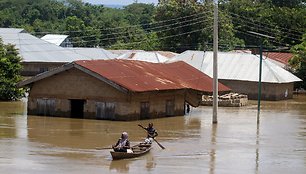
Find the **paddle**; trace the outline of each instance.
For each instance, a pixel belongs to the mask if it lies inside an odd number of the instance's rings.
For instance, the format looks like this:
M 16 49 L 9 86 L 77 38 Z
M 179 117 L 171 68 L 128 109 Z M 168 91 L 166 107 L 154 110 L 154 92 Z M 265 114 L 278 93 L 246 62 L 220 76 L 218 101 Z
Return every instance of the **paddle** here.
M 156 139 L 155 140 L 153 136 L 153 140 L 163 149 L 165 149 L 165 147 L 160 144 Z M 139 124 L 137 125 L 147 131 L 148 130 L 141 125 Z
M 165 149 L 165 147 L 160 144 L 156 139 L 152 139 L 163 149 Z

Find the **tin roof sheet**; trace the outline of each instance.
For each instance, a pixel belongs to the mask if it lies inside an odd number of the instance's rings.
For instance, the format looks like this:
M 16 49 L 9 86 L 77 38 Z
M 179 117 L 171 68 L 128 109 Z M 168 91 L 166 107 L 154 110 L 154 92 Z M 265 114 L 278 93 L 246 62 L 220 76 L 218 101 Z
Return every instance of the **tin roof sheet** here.
M 285 65 L 288 65 L 289 63 L 288 64 L 289 60 L 293 57 L 293 54 L 291 53 L 275 52 L 264 52 L 263 55 L 271 59 L 279 62 Z
M 90 48 L 86 50 L 85 49 L 71 50 L 56 45 L 36 37 L 28 33 L 24 29 L 8 28 L 0 28 L 0 36 L 5 44 L 13 44 L 18 50 L 23 62 L 61 62 L 66 63 L 71 62 L 77 60 L 82 60 L 103 59 L 107 59 L 112 57 L 110 53 L 103 52 L 108 56 L 100 56 L 94 57 L 86 53 L 93 51 Z
M 259 56 L 251 54 L 245 53 L 222 52 L 218 52 L 218 78 L 221 79 L 234 80 L 249 81 L 253 81 L 257 82 L 259 78 Z M 211 77 L 213 77 L 213 52 L 193 51 L 188 50 L 184 52 L 166 62 L 184 61 L 189 64 Z M 279 66 L 275 64 L 265 57 L 264 56 L 262 66 L 262 82 L 275 83 L 286 83 L 298 81 L 302 80 Z
M 65 40 L 68 36 L 69 35 L 64 35 L 52 34 L 48 34 L 42 37 L 41 38 L 41 39 L 54 44 L 58 46 L 60 46 Z
M 96 59 L 113 59 L 118 57 L 118 55 L 114 54 L 109 51 L 106 50 L 102 48 L 93 48 L 77 47 L 66 47 L 65 49 L 72 51 L 77 54 Z
M 181 61 L 173 63 L 166 64 L 158 63 L 151 63 L 142 61 L 124 60 L 94 60 L 88 61 L 84 60 L 76 61 L 75 63 L 121 86 L 132 91 L 138 92 L 151 91 L 161 90 L 182 89 L 192 89 L 205 92 L 212 92 L 213 88 L 213 83 L 211 78 L 203 73 L 184 62 Z M 219 82 L 219 91 L 229 91 L 230 89 Z
M 141 51 L 143 52 L 130 52 L 123 54 L 117 57 L 120 59 L 135 60 L 145 61 L 155 63 L 162 63 L 168 60 L 169 58 L 162 55 L 157 52 L 147 52 Z

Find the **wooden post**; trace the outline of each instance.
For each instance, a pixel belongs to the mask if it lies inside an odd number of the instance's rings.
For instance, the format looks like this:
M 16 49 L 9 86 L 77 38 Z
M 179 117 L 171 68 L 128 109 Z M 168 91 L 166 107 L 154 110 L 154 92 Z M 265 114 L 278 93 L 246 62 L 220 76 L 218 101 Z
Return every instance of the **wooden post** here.
M 217 59 L 218 49 L 218 0 L 215 0 L 214 9 L 214 21 L 213 40 L 213 120 L 213 124 L 216 124 L 217 122 L 218 101 L 218 63 Z

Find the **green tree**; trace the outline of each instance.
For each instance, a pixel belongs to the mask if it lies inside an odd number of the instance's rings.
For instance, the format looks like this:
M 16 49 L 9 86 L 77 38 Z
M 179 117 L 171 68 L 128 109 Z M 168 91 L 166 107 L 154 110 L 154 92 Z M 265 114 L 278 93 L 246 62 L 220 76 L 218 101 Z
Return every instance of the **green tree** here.
M 2 40 L 0 38 L 0 100 L 5 101 L 12 100 L 16 100 L 20 98 L 24 95 L 24 90 L 20 88 L 17 87 L 17 83 L 21 80 L 20 72 L 21 68 L 22 68 L 20 63 L 21 59 L 18 55 L 18 53 L 16 49 L 15 49 L 13 45 L 7 45 L 3 44 Z
M 213 5 L 211 1 L 205 1 L 201 3 L 196 1 L 169 0 L 165 1 L 161 1 L 157 7 L 157 11 L 155 17 L 155 19 L 158 24 L 155 31 L 158 35 L 161 41 L 161 48 L 164 50 L 168 50 L 176 52 L 182 52 L 188 49 L 198 49 L 211 48 L 213 41 Z M 226 50 L 234 46 L 244 42 L 235 37 L 233 30 L 233 25 L 229 16 L 222 12 L 220 12 L 219 15 L 219 39 L 221 44 L 226 46 L 224 47 L 220 47 L 220 49 Z
M 293 69 L 294 73 L 300 78 L 304 81 L 297 83 L 297 87 L 301 87 L 305 89 L 306 89 L 306 32 L 303 36 L 302 43 L 292 47 L 291 51 L 293 52 L 294 56 L 292 59 L 290 59 L 289 63 Z
M 126 13 L 126 18 L 129 22 L 131 25 L 135 25 L 139 24 L 143 26 L 144 29 L 147 28 L 148 24 L 153 22 L 153 16 L 155 13 L 155 8 L 153 4 L 134 3 L 130 5 L 129 5 L 124 8 L 124 10 Z
M 271 0 L 272 4 L 279 7 L 287 7 L 292 8 L 301 6 L 305 5 L 306 0 L 305 2 L 305 0 Z
M 264 41 L 266 46 L 288 46 L 290 47 L 299 43 L 303 33 L 306 27 L 306 22 L 305 18 L 306 14 L 305 1 L 303 0 L 295 0 L 291 1 L 279 0 L 222 0 L 220 4 L 220 9 L 231 16 L 234 25 L 234 29 L 237 37 L 244 40 L 247 45 L 259 45 L 261 41 L 247 32 L 251 31 L 259 33 L 274 37 L 274 39 L 265 39 Z

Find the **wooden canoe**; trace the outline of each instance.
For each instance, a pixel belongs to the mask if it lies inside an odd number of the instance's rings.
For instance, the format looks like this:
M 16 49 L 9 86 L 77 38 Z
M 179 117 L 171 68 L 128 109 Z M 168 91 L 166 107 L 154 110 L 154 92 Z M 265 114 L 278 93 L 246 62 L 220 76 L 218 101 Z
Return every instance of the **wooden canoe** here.
M 147 153 L 152 149 L 151 145 L 144 145 L 138 144 L 134 146 L 132 146 L 131 150 L 133 151 L 132 153 L 122 152 L 116 152 L 112 150 L 111 152 L 110 150 L 111 155 L 114 161 L 115 160 L 129 158 L 133 158 L 141 156 Z

